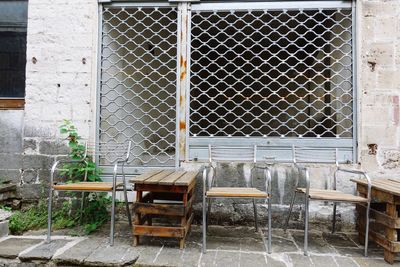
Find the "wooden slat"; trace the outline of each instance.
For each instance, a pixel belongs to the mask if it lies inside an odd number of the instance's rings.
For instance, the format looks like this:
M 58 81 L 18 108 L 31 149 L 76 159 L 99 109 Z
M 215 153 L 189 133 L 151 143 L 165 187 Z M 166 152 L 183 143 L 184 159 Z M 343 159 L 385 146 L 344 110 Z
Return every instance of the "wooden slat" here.
M 131 183 L 142 183 L 146 180 L 153 176 L 158 174 L 159 173 L 163 171 L 161 170 L 155 170 L 157 171 L 153 171 L 142 174 L 132 178 L 132 179 L 128 181 Z
M 184 216 L 184 210 L 185 212 L 183 205 L 179 204 L 165 204 L 155 203 L 157 204 L 151 203 L 135 203 L 134 208 L 135 209 L 133 209 L 135 213 L 146 214 L 162 215 L 171 216 Z
M 112 190 L 113 186 L 111 182 L 81 182 L 79 183 L 63 184 L 55 185 L 52 187 L 56 190 L 85 191 L 91 191 L 89 190 L 98 191 L 108 191 Z M 117 183 L 117 186 L 122 185 L 122 183 Z
M 358 196 L 341 192 L 336 190 L 311 189 L 309 191 L 309 196 L 311 199 L 320 200 L 347 202 L 353 202 L 360 203 L 358 202 L 365 203 L 369 201 L 365 198 Z M 306 188 L 297 188 L 297 192 L 306 193 Z
M 156 184 L 135 184 L 134 186 L 134 190 L 138 191 L 142 191 L 161 192 L 182 193 L 188 192 L 189 188 L 186 186 L 164 185 Z
M 24 109 L 25 101 L 24 99 L 0 99 L 0 110 L 13 109 Z
M 371 181 L 372 188 L 375 188 L 395 195 L 400 196 L 400 186 L 398 182 L 392 182 L 388 179 L 375 179 Z M 351 181 L 355 182 L 358 184 L 366 185 L 368 184 L 366 180 L 364 179 L 351 179 Z
M 176 171 L 165 177 L 161 180 L 158 183 L 162 185 L 173 185 L 176 180 L 177 180 L 187 172 L 183 171 Z
M 163 171 L 147 179 L 142 183 L 147 184 L 158 184 L 159 180 L 160 181 L 174 172 L 173 170 L 163 170 Z
M 207 191 L 207 196 L 212 197 L 240 197 L 247 198 L 245 197 L 254 198 L 267 198 L 268 194 L 255 188 L 233 187 L 214 187 Z
M 193 183 L 194 182 L 198 172 L 194 171 L 189 171 L 187 172 L 177 180 L 175 181 L 175 185 L 183 186 L 187 186 Z
M 385 213 L 371 208 L 370 211 L 370 218 L 375 220 L 377 222 L 385 226 L 392 228 L 400 229 L 400 219 L 396 219 L 391 217 Z M 362 204 L 357 204 L 357 211 L 361 216 L 365 216 L 366 212 L 366 205 Z
M 185 235 L 185 228 L 183 227 L 172 227 L 154 226 L 138 225 L 134 225 L 133 228 L 133 235 L 155 236 L 162 237 L 172 237 L 183 238 Z

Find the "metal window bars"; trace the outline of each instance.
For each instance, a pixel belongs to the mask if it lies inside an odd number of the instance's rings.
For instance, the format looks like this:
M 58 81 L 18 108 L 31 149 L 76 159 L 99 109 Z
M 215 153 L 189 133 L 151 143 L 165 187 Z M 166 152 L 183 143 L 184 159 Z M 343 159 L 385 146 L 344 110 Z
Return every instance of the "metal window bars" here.
M 133 140 L 132 157 L 128 160 L 128 165 L 135 166 L 175 166 L 176 118 L 177 50 L 177 8 L 168 6 L 154 7 L 125 6 L 103 5 L 102 15 L 100 64 L 99 127 L 99 142 L 124 142 L 128 140 Z M 102 163 L 108 165 L 108 156 Z
M 191 20 L 191 45 L 190 136 L 232 136 L 323 137 L 351 138 L 353 134 L 353 100 L 352 9 L 348 8 L 285 9 L 284 7 L 271 10 L 246 9 L 246 4 L 239 10 L 193 10 Z
M 355 6 L 350 1 L 327 1 L 249 2 L 224 4 L 220 3 L 104 3 L 101 8 L 99 52 L 98 139 L 102 142 L 116 142 L 133 141 L 132 157 L 127 164 L 136 170 L 141 168 L 171 166 L 178 165 L 178 133 L 182 160 L 185 153 L 185 159 L 207 159 L 207 145 L 217 138 L 222 138 L 223 144 L 238 145 L 244 140 L 249 145 L 264 145 L 267 139 L 272 144 L 290 149 L 291 144 L 306 146 L 311 142 L 321 147 L 339 147 L 340 161 L 352 161 L 356 158 L 355 95 L 354 23 Z M 190 55 L 187 61 L 179 57 L 186 53 Z M 185 70 L 186 78 L 182 79 L 180 70 Z

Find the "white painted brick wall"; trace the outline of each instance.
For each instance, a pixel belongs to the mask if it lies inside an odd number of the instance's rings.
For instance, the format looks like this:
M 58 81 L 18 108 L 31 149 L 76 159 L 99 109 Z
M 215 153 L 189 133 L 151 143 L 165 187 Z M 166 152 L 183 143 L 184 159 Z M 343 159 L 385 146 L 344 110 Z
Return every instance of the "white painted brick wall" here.
M 29 2 L 28 23 L 27 66 L 25 121 L 25 134 L 29 136 L 48 137 L 58 135 L 58 127 L 64 119 L 72 119 L 79 129 L 80 134 L 84 137 L 88 137 L 91 126 L 88 122 L 93 121 L 93 109 L 90 105 L 94 105 L 95 87 L 95 64 L 97 29 L 97 1 L 65 1 L 57 0 L 51 1 L 33 0 Z

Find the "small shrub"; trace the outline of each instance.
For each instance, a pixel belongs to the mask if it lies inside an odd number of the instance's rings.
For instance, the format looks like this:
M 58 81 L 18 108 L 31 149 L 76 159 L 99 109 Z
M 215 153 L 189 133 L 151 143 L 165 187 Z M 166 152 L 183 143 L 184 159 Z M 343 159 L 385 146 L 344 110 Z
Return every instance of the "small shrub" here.
M 96 230 L 109 219 L 109 214 L 107 208 L 111 202 L 111 198 L 105 193 L 89 193 L 86 197 L 83 210 L 76 210 L 72 208 L 72 202 L 67 200 L 62 202 L 61 207 L 57 209 L 53 209 L 52 220 L 53 229 L 71 228 L 82 224 L 85 233 L 88 234 Z M 90 155 L 85 155 L 85 145 L 80 143 L 81 139 L 76 128 L 69 120 L 64 120 L 64 122 L 60 127 L 60 133 L 66 136 L 70 150 L 69 158 L 76 160 L 86 159 L 87 164 L 78 163 L 72 164 L 63 164 L 60 174 L 67 177 L 67 183 L 70 183 L 83 180 L 87 171 L 87 181 L 101 181 L 100 175 L 101 171 L 91 159 Z M 38 205 L 34 205 L 27 209 L 15 212 L 10 219 L 10 230 L 12 234 L 20 234 L 26 231 L 44 228 L 47 226 L 48 214 L 48 206 L 46 201 L 43 199 L 39 201 Z M 76 194 L 70 193 L 69 196 L 73 197 Z

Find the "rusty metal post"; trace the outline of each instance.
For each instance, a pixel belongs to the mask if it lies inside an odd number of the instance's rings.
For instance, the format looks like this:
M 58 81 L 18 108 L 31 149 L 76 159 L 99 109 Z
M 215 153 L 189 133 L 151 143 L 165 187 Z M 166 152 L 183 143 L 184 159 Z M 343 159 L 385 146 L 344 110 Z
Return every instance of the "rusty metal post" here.
M 177 135 L 178 139 L 178 153 L 179 157 L 178 161 L 184 161 L 187 157 L 186 153 L 187 141 L 188 126 L 187 119 L 187 114 L 188 106 L 187 98 L 189 94 L 188 90 L 189 88 L 189 82 L 187 78 L 188 60 L 188 48 L 189 50 L 188 44 L 189 8 L 188 3 L 180 3 L 178 6 L 178 12 L 179 16 L 178 23 L 179 23 L 178 28 L 178 65 L 179 72 L 178 87 L 178 105 L 177 109 L 179 122 L 178 123 L 178 131 Z

